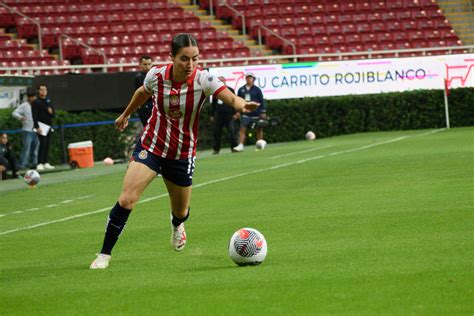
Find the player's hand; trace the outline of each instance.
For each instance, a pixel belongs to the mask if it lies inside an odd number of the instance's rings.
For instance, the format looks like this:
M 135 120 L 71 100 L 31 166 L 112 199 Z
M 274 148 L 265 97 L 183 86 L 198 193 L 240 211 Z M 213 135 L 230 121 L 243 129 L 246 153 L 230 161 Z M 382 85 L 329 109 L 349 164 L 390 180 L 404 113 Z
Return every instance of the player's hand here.
M 36 131 L 36 133 L 41 135 L 42 133 L 42 129 L 41 128 L 37 128 Z
M 121 132 L 125 129 L 128 125 L 129 116 L 124 116 L 122 113 L 115 121 L 115 128 Z
M 260 104 L 256 102 L 252 101 L 248 101 L 250 102 L 246 102 L 242 110 L 242 112 L 246 113 L 249 112 L 253 112 Z
M 215 117 L 211 116 L 209 118 L 210 123 L 213 123 L 214 122 L 214 118 Z

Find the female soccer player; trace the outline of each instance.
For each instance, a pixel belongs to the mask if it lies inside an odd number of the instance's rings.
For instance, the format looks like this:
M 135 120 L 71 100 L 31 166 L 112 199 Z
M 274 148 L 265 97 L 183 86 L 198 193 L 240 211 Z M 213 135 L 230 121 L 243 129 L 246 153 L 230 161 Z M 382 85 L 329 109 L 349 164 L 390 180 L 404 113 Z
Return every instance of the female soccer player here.
M 118 200 L 109 215 L 102 249 L 90 266 L 91 269 L 104 269 L 108 267 L 112 250 L 120 235 L 133 208 L 145 189 L 158 173 L 162 175 L 170 198 L 172 235 L 170 240 L 175 251 L 182 251 L 186 243 L 186 236 L 184 224 L 189 215 L 193 172 L 195 164 L 196 145 L 198 128 L 198 115 L 207 96 L 212 95 L 231 105 L 238 111 L 250 112 L 258 108 L 258 103 L 246 101 L 230 92 L 218 78 L 196 68 L 198 63 L 199 53 L 196 39 L 189 34 L 178 34 L 172 38 L 170 55 L 172 63 L 162 67 L 154 67 L 147 73 L 143 86 L 137 89 L 125 110 L 115 121 L 116 128 L 122 132 L 127 126 L 130 115 L 142 105 L 148 98 L 152 97 L 153 103 L 152 114 L 134 151 L 125 176 L 121 193 Z

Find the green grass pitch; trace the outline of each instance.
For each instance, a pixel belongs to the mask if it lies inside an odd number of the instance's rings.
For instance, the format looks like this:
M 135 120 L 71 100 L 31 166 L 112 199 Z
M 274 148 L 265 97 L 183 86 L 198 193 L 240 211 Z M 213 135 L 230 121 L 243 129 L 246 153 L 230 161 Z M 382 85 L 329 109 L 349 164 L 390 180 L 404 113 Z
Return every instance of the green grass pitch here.
M 0 181 L 0 314 L 59 315 L 131 314 L 142 315 L 308 315 L 312 314 L 405 315 L 409 314 L 432 315 L 474 314 L 474 127 L 445 130 L 426 130 L 356 134 L 323 139 L 269 145 L 264 151 L 256 151 L 249 145 L 242 154 L 229 154 L 225 148 L 217 157 L 205 152 L 199 154 L 195 173 L 191 215 L 187 223 L 188 245 L 182 253 L 175 253 L 170 247 L 169 202 L 161 179 L 157 178 L 144 193 L 115 248 L 109 270 L 91 271 L 88 266 L 101 246 L 106 218 L 120 191 L 125 165 L 104 166 L 44 175 L 37 189 L 28 189 L 21 180 Z M 227 256 L 227 244 L 233 232 L 242 227 L 254 227 L 264 234 L 268 243 L 268 255 L 262 266 L 238 267 Z

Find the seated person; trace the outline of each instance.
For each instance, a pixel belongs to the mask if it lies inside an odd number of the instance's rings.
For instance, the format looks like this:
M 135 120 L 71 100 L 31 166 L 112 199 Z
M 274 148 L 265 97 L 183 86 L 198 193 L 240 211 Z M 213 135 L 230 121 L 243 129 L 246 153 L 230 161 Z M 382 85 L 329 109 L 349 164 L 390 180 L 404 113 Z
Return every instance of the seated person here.
M 8 136 L 5 132 L 0 135 L 0 179 L 3 180 L 7 178 L 7 171 L 12 171 L 12 178 L 17 178 L 17 171 L 18 171 L 16 162 L 14 154 L 8 140 Z

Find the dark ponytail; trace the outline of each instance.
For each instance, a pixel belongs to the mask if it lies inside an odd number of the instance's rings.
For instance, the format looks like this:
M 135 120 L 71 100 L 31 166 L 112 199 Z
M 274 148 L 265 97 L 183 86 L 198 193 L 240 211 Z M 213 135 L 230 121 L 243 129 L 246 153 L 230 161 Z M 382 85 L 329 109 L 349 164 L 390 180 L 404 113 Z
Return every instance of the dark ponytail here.
M 176 35 L 172 38 L 171 45 L 171 55 L 176 56 L 182 48 L 187 47 L 198 47 L 197 42 L 197 41 L 191 34 L 185 33 L 180 33 Z

